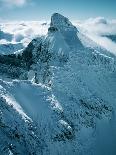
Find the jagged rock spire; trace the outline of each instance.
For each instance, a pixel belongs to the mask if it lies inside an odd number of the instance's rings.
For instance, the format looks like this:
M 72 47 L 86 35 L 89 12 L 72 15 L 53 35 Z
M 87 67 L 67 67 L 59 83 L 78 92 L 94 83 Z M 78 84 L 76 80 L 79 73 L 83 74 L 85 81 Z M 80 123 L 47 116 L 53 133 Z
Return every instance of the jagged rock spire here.
M 51 20 L 50 27 L 54 27 L 58 29 L 59 30 L 72 30 L 76 32 L 77 32 L 77 28 L 74 26 L 73 25 L 69 20 L 69 19 L 58 13 L 54 13 L 51 17 Z

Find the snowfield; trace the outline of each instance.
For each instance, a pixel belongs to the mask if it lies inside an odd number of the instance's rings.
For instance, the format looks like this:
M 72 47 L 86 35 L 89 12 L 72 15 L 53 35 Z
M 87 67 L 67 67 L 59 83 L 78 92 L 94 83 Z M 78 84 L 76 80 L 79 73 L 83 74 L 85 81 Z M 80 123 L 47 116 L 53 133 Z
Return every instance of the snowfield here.
M 38 25 L 35 21 L 31 26 L 25 23 L 16 25 L 16 32 L 13 25 L 7 23 L 7 31 L 5 28 L 5 24 L 1 26 L 1 31 L 8 35 L 11 34 L 8 40 L 11 44 L 13 40 L 17 44 L 22 44 L 23 46 L 18 53 L 11 50 L 12 51 L 1 52 L 0 69 L 0 152 L 4 155 L 18 154 L 21 155 L 83 155 L 110 155 L 116 155 L 116 132 L 115 134 L 116 126 L 116 66 L 115 45 L 114 48 L 114 52 L 112 52 L 111 47 L 107 48 L 90 37 L 90 33 L 82 31 L 80 27 L 81 24 L 75 27 L 69 20 L 69 19 L 57 13 L 52 15 L 50 24 L 44 23 Z M 99 24 L 106 24 L 106 20 L 100 19 L 93 22 Z M 31 27 L 37 27 L 30 35 L 30 29 L 26 35 L 26 29 Z M 24 44 L 24 39 L 30 44 Z M 21 35 L 16 37 L 16 33 Z M 99 36 L 102 39 L 101 33 Z M 12 41 L 10 39 L 13 37 Z

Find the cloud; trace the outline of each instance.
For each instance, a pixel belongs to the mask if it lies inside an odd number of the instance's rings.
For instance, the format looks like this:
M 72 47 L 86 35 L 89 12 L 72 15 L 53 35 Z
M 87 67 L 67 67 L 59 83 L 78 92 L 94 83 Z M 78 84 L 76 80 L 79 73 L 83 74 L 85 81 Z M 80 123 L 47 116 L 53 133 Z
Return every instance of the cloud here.
M 103 17 L 99 17 L 95 18 L 91 18 L 85 21 L 80 23 L 79 25 L 84 31 L 85 29 L 85 32 L 93 33 L 99 35 L 114 34 L 112 35 L 116 34 L 116 20 L 107 20 Z
M 25 5 L 28 1 L 29 0 L 1 0 L 2 4 L 9 7 L 16 6 L 21 6 Z
M 84 21 L 80 21 L 76 23 L 77 28 L 85 35 L 95 42 L 103 47 L 109 51 L 115 54 L 116 54 L 116 43 L 111 40 L 106 36 L 111 35 L 112 35 L 116 36 L 116 19 L 112 20 L 105 19 L 104 17 L 99 17 L 95 18 L 90 18 Z
M 27 46 L 30 41 L 34 38 L 38 36 L 44 35 L 48 33 L 47 32 L 49 25 L 47 22 L 43 21 L 13 21 L 15 22 L 11 21 L 13 22 L 9 22 L 1 23 L 0 26 L 2 31 L 9 34 L 12 34 L 13 38 L 12 36 L 12 41 L 10 42 L 15 43 L 21 42 L 19 43 L 21 43 L 25 46 Z M 1 41 L 4 42 L 4 40 Z M 45 23 L 47 24 L 44 24 Z
M 107 20 L 103 17 L 98 17 L 96 18 L 89 18 L 89 19 L 85 21 L 85 23 L 90 24 L 107 24 Z

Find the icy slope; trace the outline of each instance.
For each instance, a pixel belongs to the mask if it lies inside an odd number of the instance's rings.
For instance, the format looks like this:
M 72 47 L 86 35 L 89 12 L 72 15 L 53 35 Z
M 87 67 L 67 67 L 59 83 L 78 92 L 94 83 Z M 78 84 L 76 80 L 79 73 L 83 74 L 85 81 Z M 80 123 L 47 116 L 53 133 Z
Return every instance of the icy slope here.
M 64 39 L 64 38 L 59 31 L 56 30 L 56 32 L 51 32 L 53 33 L 49 32 L 47 37 L 46 40 L 47 41 L 49 42 L 49 48 L 51 52 L 52 50 L 53 54 L 54 55 L 56 56 L 56 58 L 63 59 L 64 59 L 64 60 L 68 58 L 69 54 L 69 51 L 70 49 L 68 45 Z
M 13 154 L 18 153 L 22 155 L 26 153 L 27 154 L 43 154 L 42 151 L 45 154 L 49 154 L 51 142 L 55 140 L 58 134 L 61 135 L 70 133 L 71 135 L 72 130 L 68 123 L 63 120 L 63 110 L 60 104 L 50 90 L 44 86 L 33 84 L 31 82 L 27 81 L 18 81 L 8 82 L 0 80 L 0 103 L 1 113 L 0 117 L 1 135 L 0 137 L 2 142 L 2 138 L 4 138 L 4 140 L 0 145 L 1 145 L 0 150 L 4 155 L 5 151 L 7 155 L 10 150 Z M 24 148 L 20 146 L 23 144 Z
M 1 154 L 10 154 L 10 152 L 13 154 L 22 154 L 20 155 L 27 154 L 42 154 L 42 148 L 46 146 L 45 145 L 44 141 L 40 135 L 40 131 L 38 131 L 37 127 L 32 120 L 32 119 L 27 116 L 28 113 L 26 107 L 27 107 L 26 104 L 25 100 L 19 104 L 17 100 L 15 100 L 19 97 L 15 98 L 14 94 L 12 94 L 12 88 L 14 92 L 15 90 L 15 95 L 19 96 L 19 95 L 24 93 L 23 89 L 18 88 L 19 91 L 17 91 L 17 87 L 19 84 L 21 88 L 24 87 L 23 84 L 18 82 L 8 83 L 1 81 L 0 82 L 0 127 L 0 142 L 1 140 L 0 146 L 0 150 Z M 22 91 L 21 92 L 21 93 L 18 92 Z M 25 85 L 26 87 L 26 82 Z M 25 109 L 24 107 L 25 105 Z

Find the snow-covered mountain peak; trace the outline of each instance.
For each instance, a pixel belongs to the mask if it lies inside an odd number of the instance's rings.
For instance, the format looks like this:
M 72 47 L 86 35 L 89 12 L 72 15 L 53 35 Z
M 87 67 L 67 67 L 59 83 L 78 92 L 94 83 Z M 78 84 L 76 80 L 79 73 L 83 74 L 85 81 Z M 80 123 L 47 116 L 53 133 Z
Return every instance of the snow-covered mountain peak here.
M 116 127 L 115 123 L 116 117 L 116 107 L 114 103 L 116 103 L 116 59 L 114 56 L 107 54 L 107 52 L 95 44 L 83 34 L 77 30 L 67 18 L 57 13 L 52 15 L 51 22 L 47 35 L 39 36 L 32 40 L 26 48 L 19 53 L 6 55 L 1 54 L 0 57 L 0 142 L 0 151 L 4 155 L 16 154 L 25 155 L 23 154 L 32 155 L 73 155 L 108 154 L 116 155 L 116 153 L 112 151 L 114 146 L 116 137 L 115 133 Z M 104 144 L 104 139 L 108 143 Z M 7 51 L 9 50 L 5 47 Z M 110 145 L 108 144 L 112 141 Z M 98 150 L 103 150 L 102 152 Z
M 64 40 L 71 49 L 73 48 L 73 50 L 77 50 L 77 48 L 79 49 L 83 47 L 83 46 L 80 41 L 77 35 L 78 31 L 79 32 L 75 26 L 71 23 L 67 17 L 65 17 L 62 15 L 58 13 L 54 13 L 51 17 L 50 29 L 49 27 L 48 31 L 48 35 L 50 35 L 50 33 L 54 33 L 53 34 L 58 31 L 61 33 L 62 37 L 63 39 L 64 37 Z
M 68 18 L 67 18 L 62 15 L 58 13 L 54 13 L 51 17 L 51 26 L 57 25 L 61 25 L 68 26 L 73 25 L 69 22 Z
M 51 22 L 50 27 L 55 27 L 59 30 L 65 29 L 65 30 L 69 29 L 67 30 L 72 30 L 76 32 L 77 32 L 77 28 L 74 26 L 73 25 L 69 20 L 69 19 L 58 13 L 54 13 L 51 17 Z

